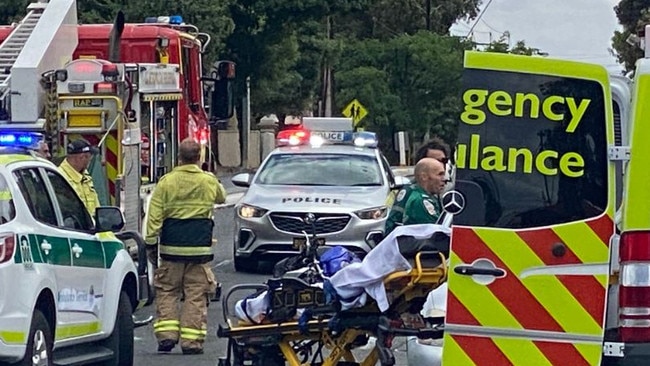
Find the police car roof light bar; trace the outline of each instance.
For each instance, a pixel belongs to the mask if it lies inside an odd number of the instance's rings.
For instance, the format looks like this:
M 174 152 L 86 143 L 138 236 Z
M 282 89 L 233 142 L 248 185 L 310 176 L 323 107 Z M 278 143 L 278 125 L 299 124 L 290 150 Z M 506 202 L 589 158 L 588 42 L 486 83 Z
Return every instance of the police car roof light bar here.
M 276 146 L 295 146 L 309 143 L 310 139 L 310 132 L 305 130 L 286 130 L 278 132 L 276 139 Z
M 378 145 L 378 140 L 376 134 L 377 133 L 364 131 L 362 132 L 357 132 L 353 134 L 353 142 L 355 146 L 376 148 Z
M 0 146 L 5 147 L 18 147 L 30 149 L 33 149 L 38 147 L 39 142 L 43 140 L 43 135 L 38 133 L 18 132 L 2 132 L 0 135 Z

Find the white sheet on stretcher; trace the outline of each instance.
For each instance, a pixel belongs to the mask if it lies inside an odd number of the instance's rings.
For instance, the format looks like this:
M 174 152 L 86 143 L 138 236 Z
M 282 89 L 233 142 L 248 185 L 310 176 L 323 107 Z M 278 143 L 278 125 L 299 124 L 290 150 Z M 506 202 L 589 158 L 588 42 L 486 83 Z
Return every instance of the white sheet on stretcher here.
M 397 236 L 412 236 L 418 239 L 425 239 L 430 237 L 436 232 L 441 232 L 450 235 L 451 229 L 444 226 L 432 224 L 399 226 L 366 255 L 361 263 L 353 263 L 341 269 L 330 278 L 331 283 L 339 296 L 350 301 L 342 301 L 342 310 L 363 306 L 366 301 L 366 293 L 377 302 L 379 308 L 382 312 L 388 309 L 389 305 L 383 281 L 386 276 L 393 272 L 411 269 L 411 265 L 400 253 L 397 240 Z

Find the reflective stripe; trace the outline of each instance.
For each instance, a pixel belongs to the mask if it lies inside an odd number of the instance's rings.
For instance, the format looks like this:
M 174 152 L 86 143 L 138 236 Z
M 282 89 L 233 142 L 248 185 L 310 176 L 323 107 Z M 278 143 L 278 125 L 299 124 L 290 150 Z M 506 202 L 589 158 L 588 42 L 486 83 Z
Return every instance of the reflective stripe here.
M 205 329 L 201 330 L 190 328 L 186 328 L 182 327 L 180 331 L 181 331 L 181 338 L 185 339 L 194 340 L 202 340 L 206 338 L 207 332 Z
M 100 322 L 93 322 L 89 323 L 81 324 L 76 324 L 58 327 L 56 334 L 56 341 L 60 340 L 88 335 L 92 334 L 99 333 L 101 326 Z
M 154 333 L 169 331 L 178 332 L 180 329 L 180 321 L 178 320 L 162 320 L 155 322 L 153 326 L 154 328 Z
M 26 342 L 26 333 L 14 331 L 0 331 L 0 341 L 1 339 L 4 343 L 11 344 L 25 344 Z
M 211 255 L 212 251 L 211 247 L 186 247 L 180 246 L 160 245 L 159 248 L 161 254 L 176 255 L 184 256 L 207 255 Z

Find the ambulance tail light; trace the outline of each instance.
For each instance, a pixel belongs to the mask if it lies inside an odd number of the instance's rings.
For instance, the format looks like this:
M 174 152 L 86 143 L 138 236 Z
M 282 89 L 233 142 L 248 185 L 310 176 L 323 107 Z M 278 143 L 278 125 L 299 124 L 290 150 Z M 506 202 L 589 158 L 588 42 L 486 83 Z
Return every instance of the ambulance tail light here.
M 619 297 L 619 334 L 622 342 L 650 342 L 650 231 L 633 231 L 631 232 L 624 232 L 621 236 L 619 258 L 620 256 Z
M 305 144 L 309 143 L 310 139 L 310 135 L 309 131 L 303 130 L 285 130 L 278 132 L 276 139 L 276 146 L 293 146 Z
M 116 94 L 117 92 L 117 86 L 115 83 L 107 82 L 100 82 L 94 84 L 94 93 L 97 94 Z
M 0 263 L 4 263 L 12 259 L 14 255 L 15 247 L 15 240 L 14 237 L 16 236 L 12 233 L 4 233 L 0 235 Z

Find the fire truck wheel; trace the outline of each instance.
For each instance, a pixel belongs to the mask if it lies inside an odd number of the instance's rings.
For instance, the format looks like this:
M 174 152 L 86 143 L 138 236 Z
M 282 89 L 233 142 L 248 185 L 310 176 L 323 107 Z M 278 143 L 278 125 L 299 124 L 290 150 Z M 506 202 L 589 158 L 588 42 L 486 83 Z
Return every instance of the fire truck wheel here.
M 125 291 L 121 291 L 119 299 L 115 326 L 110 336 L 105 342 L 106 347 L 113 351 L 114 357 L 105 363 L 105 366 L 132 366 L 134 357 L 134 326 L 132 316 L 132 307 L 128 296 Z
M 40 310 L 36 309 L 34 312 L 31 324 L 28 341 L 26 347 L 26 353 L 21 365 L 28 366 L 45 365 L 49 366 L 53 364 L 52 355 L 53 342 L 52 335 L 49 324 L 44 315 Z

